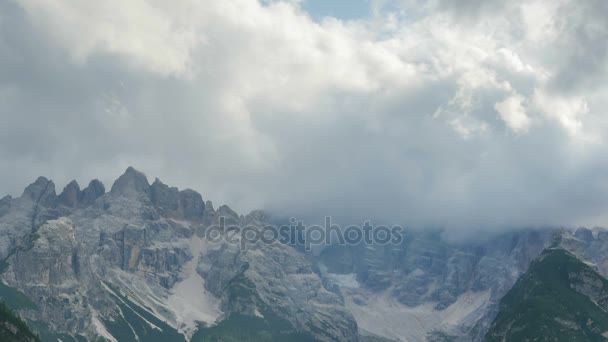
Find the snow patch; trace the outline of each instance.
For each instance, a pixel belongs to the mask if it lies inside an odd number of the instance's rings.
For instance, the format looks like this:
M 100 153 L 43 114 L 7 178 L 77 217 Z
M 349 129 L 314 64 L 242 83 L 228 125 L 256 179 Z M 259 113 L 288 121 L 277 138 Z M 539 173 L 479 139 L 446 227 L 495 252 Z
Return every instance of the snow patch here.
M 319 263 L 319 269 L 323 277 L 327 279 L 334 284 L 340 287 L 355 288 L 359 288 L 360 285 L 356 278 L 356 273 L 344 274 L 340 274 L 332 273 L 328 272 L 328 267 L 323 263 Z
M 325 273 L 326 277 L 333 283 L 341 287 L 355 288 L 359 288 L 361 286 L 360 285 L 356 278 L 356 274 L 355 273 L 345 274 L 341 274 Z
M 92 323 L 94 327 L 97 334 L 110 342 L 118 342 L 109 332 L 106 328 L 104 324 L 99 320 L 98 315 L 96 311 L 92 309 L 91 311 L 92 319 Z
M 107 291 L 111 293 L 114 297 L 120 301 L 127 307 L 131 309 L 133 313 L 143 320 L 145 322 L 152 328 L 158 330 L 162 332 L 163 330 L 148 320 L 131 307 L 131 305 L 123 300 L 119 295 L 104 283 L 102 281 L 102 284 Z M 138 305 L 138 307 L 150 313 L 149 311 Z
M 254 314 L 255 316 L 260 318 L 264 318 L 264 317 L 258 309 L 256 308 L 254 312 Z
M 172 290 L 167 302 L 168 309 L 175 314 L 177 322 L 181 323 L 177 330 L 189 339 L 196 331 L 198 326 L 198 322 L 204 322 L 208 324 L 215 324 L 222 313 L 220 309 L 220 301 L 205 289 L 204 280 L 196 271 L 201 256 L 206 254 L 207 250 L 207 243 L 199 237 L 195 235 L 189 240 L 190 250 L 194 258 L 184 265 L 184 269 L 183 280 L 175 285 Z

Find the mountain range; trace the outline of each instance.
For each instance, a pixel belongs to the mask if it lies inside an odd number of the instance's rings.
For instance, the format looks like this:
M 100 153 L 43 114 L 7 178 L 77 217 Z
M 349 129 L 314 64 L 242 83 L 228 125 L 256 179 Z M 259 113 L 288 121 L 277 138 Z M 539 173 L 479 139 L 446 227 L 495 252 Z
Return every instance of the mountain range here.
M 5 197 L 0 200 L 0 297 L 42 341 L 441 341 L 525 341 L 544 334 L 546 340 L 602 340 L 608 328 L 606 276 L 608 272 L 608 231 L 599 228 L 574 230 L 550 228 L 511 231 L 472 241 L 450 241 L 438 230 L 406 230 L 400 245 L 331 245 L 312 253 L 290 244 L 256 244 L 242 251 L 237 244 L 208 241 L 204 232 L 222 217 L 228 224 L 262 226 L 274 223 L 273 218 L 261 210 L 242 216 L 223 204 L 217 208 L 196 191 L 173 188 L 156 179 L 151 185 L 144 174 L 130 167 L 116 180 L 108 192 L 100 181 L 94 179 L 83 189 L 73 180 L 57 195 L 54 183 L 42 176 L 27 187 L 19 198 Z

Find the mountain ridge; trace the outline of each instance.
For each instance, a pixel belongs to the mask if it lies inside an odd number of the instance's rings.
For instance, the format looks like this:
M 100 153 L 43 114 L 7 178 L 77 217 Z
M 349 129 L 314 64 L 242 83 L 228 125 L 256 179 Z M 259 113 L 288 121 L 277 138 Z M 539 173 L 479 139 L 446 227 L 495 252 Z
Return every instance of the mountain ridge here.
M 357 340 L 356 323 L 342 305 L 339 296 L 324 289 L 321 281 L 308 265 L 305 257 L 288 246 L 258 246 L 255 251 L 242 251 L 223 242 L 194 255 L 190 242 L 204 236 L 204 228 L 222 214 L 238 224 L 247 224 L 257 216 L 240 216 L 224 205 L 215 212 L 210 202 L 205 203 L 197 191 L 165 187 L 159 180 L 150 185 L 144 174 L 130 167 L 114 183 L 109 192 L 93 191 L 97 198 L 91 203 L 81 204 L 82 193 L 75 182 L 68 184 L 62 194 L 56 195 L 52 181 L 42 177 L 25 189 L 24 196 L 10 200 L 10 209 L 0 219 L 0 254 L 7 266 L 1 278 L 5 286 L 21 291 L 36 304 L 37 309 L 17 308 L 30 322 L 49 323 L 50 332 L 42 340 L 61 334 L 63 340 L 104 338 L 110 340 L 117 339 L 114 335 L 135 337 L 146 340 L 157 338 L 170 341 L 182 336 L 189 339 L 194 333 L 191 321 L 179 321 L 180 313 L 170 306 L 176 294 L 173 288 L 193 277 L 202 281 L 196 292 L 220 306 L 216 308 L 195 308 L 199 314 L 190 320 L 207 319 L 206 310 L 219 310 L 222 322 L 234 315 L 254 316 L 264 306 L 267 317 L 274 315 L 286 322 L 283 328 L 321 341 L 338 339 Z M 255 284 L 253 290 L 258 301 L 250 302 L 226 294 L 227 285 L 238 275 Z M 185 273 L 185 268 L 192 259 L 195 263 L 195 273 Z M 269 272 L 273 274 L 273 288 L 268 288 Z M 242 271 L 242 265 L 250 265 L 248 270 Z M 93 183 L 94 190 L 104 188 Z M 281 264 L 274 262 L 279 259 L 288 261 Z
M 588 265 L 581 261 L 573 254 L 559 247 L 554 247 L 546 250 L 532 263 L 529 269 L 517 282 L 501 301 L 500 310 L 486 337 L 487 341 L 526 341 L 530 340 L 545 341 L 605 341 L 608 336 L 608 280 L 600 275 Z
M 317 254 L 307 252 L 297 246 L 282 244 L 256 244 L 246 251 L 226 242 L 211 243 L 204 238 L 206 230 L 224 216 L 226 224 L 261 227 L 271 223 L 269 214 L 258 210 L 242 216 L 223 204 L 216 208 L 197 191 L 172 187 L 157 179 L 151 185 L 144 173 L 129 167 L 114 183 L 108 193 L 101 182 L 94 180 L 82 191 L 77 182 L 70 182 L 58 196 L 52 181 L 42 177 L 26 188 L 22 197 L 0 199 L 0 255 L 5 266 L 0 278 L 7 291 L 18 292 L 33 304 L 14 307 L 47 342 L 60 335 L 63 341 L 104 339 L 120 341 L 137 338 L 174 340 L 217 337 L 234 338 L 237 322 L 254 327 L 263 324 L 266 328 L 248 334 L 262 340 L 278 336 L 321 341 L 396 340 L 424 341 L 451 338 L 460 341 L 482 341 L 498 311 L 498 302 L 542 251 L 553 243 L 555 233 L 564 234 L 563 244 L 600 266 L 608 257 L 602 252 L 608 241 L 608 233 L 562 232 L 557 229 L 525 230 L 500 234 L 482 241 L 452 243 L 443 239 L 440 231 L 407 230 L 400 245 L 378 245 L 326 246 Z M 201 300 L 187 300 L 193 296 Z

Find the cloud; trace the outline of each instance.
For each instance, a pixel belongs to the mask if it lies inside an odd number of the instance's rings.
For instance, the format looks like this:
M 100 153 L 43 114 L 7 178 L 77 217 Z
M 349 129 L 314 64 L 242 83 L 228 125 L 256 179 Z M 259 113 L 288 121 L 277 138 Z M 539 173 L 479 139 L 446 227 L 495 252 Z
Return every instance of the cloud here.
M 0 190 L 15 194 L 41 173 L 54 179 L 60 186 L 75 178 L 84 183 L 96 176 L 109 185 L 129 164 L 172 185 L 195 188 L 214 202 L 227 203 L 242 212 L 257 208 L 314 219 L 328 214 L 347 222 L 368 218 L 398 224 L 447 226 L 456 229 L 491 229 L 538 224 L 604 224 L 605 142 L 606 121 L 602 115 L 606 97 L 604 49 L 597 43 L 606 30 L 603 2 L 551 1 L 488 2 L 480 10 L 473 0 L 458 8 L 443 2 L 404 1 L 373 3 L 374 14 L 366 19 L 312 18 L 298 1 L 229 0 L 217 2 L 182 0 L 167 4 L 152 0 L 95 2 L 14 0 L 0 4 L 0 64 L 6 72 L 0 73 Z
M 515 95 L 507 98 L 501 102 L 497 103 L 494 107 L 499 114 L 501 118 L 509 128 L 510 128 L 516 133 L 523 133 L 527 132 L 532 122 L 526 113 L 523 103 L 523 97 L 519 95 Z
M 58 47 L 66 48 L 72 60 L 79 64 L 84 64 L 89 57 L 96 54 L 112 54 L 124 57 L 131 61 L 133 66 L 164 74 L 181 74 L 186 72 L 192 63 L 191 52 L 199 42 L 196 35 L 195 27 L 191 21 L 192 17 L 187 12 L 187 4 L 179 3 L 171 6 L 158 2 L 139 0 L 129 1 L 128 3 L 115 1 L 101 2 L 86 2 L 71 0 L 59 2 L 47 0 L 37 1 L 26 0 L 18 2 L 25 11 L 30 22 L 41 30 L 50 29 L 49 34 Z
M 536 104 L 542 112 L 547 117 L 555 120 L 567 130 L 569 134 L 575 137 L 580 134 L 583 127 L 582 116 L 588 113 L 589 109 L 586 101 L 583 97 L 577 96 L 573 97 L 555 96 L 549 95 L 541 91 L 536 91 L 533 98 Z

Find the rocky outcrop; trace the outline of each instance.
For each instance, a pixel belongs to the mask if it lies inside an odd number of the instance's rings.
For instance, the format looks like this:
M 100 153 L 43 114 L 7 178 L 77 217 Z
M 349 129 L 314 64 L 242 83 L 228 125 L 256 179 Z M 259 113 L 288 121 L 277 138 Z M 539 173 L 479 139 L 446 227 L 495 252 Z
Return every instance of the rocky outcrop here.
M 180 191 L 175 187 L 170 187 L 161 182 L 158 178 L 150 187 L 151 198 L 152 202 L 157 209 L 163 216 L 190 221 L 202 221 L 205 211 L 205 204 L 200 194 L 195 191 L 188 189 Z
M 90 311 L 88 307 L 87 292 L 89 288 L 91 277 L 88 266 L 88 256 L 75 239 L 75 225 L 67 218 L 48 221 L 38 228 L 35 234 L 30 236 L 31 242 L 31 247 L 27 249 L 19 249 L 9 259 L 9 266 L 3 276 L 4 281 L 10 286 L 21 290 L 34 302 L 36 310 L 24 310 L 25 317 L 33 321 L 40 321 L 64 332 L 84 332 L 86 327 L 90 324 Z
M 33 247 L 27 250 L 17 252 L 14 257 L 14 261 L 11 266 L 12 273 L 12 277 L 16 282 L 52 286 L 60 285 L 77 278 L 80 268 L 77 245 L 75 238 L 75 228 L 73 223 L 67 218 L 59 218 L 61 219 L 48 221 L 39 228 L 33 237 L 31 236 Z M 22 271 L 27 269 L 27 273 Z
M 1 199 L 0 200 L 0 217 L 6 214 L 10 210 L 12 198 L 9 194 Z

